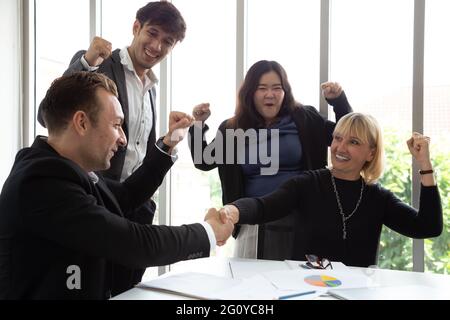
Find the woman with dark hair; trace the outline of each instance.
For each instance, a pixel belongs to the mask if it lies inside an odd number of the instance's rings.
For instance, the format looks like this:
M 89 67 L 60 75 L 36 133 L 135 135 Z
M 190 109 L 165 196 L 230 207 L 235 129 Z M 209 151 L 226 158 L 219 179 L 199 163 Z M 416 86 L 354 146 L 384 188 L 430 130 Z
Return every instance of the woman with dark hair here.
M 226 204 L 244 197 L 261 197 L 273 191 L 287 180 L 305 170 L 324 168 L 327 164 L 327 151 L 330 144 L 335 123 L 325 119 L 314 107 L 301 104 L 295 101 L 285 69 L 278 62 L 262 60 L 254 64 L 248 71 L 239 92 L 235 116 L 224 121 L 220 126 L 217 134 L 227 138 L 216 139 L 208 145 L 204 136 L 209 127 L 204 123 L 210 114 L 209 104 L 197 105 L 192 112 L 197 123 L 189 131 L 191 153 L 197 169 L 208 171 L 218 167 L 222 190 L 222 202 Z M 293 214 L 282 219 L 257 226 L 243 225 L 235 229 L 236 245 L 235 255 L 239 257 L 281 260 L 291 258 L 293 238 Z M 337 121 L 352 110 L 343 91 L 337 83 L 328 82 L 321 85 L 324 97 L 333 106 Z M 261 174 L 268 165 L 259 159 L 252 162 L 252 151 L 258 148 L 259 152 L 270 145 L 269 155 L 276 158 L 278 169 L 274 175 Z M 236 134 L 243 131 L 248 139 L 252 131 L 256 136 L 255 140 L 247 139 L 244 145 L 240 144 Z M 208 161 L 204 156 L 204 151 L 214 149 L 215 161 Z M 225 141 L 234 141 L 232 147 L 226 145 Z M 222 155 L 223 159 L 217 160 L 218 153 Z

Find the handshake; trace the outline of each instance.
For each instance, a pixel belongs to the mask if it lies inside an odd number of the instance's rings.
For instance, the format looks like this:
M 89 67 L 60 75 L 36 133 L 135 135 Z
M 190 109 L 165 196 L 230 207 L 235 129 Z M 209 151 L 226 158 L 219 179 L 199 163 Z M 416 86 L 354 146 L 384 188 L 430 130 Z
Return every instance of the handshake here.
M 227 205 L 222 208 L 218 210 L 214 208 L 210 208 L 207 213 L 204 220 L 209 224 L 210 224 L 214 232 L 216 239 L 216 244 L 219 246 L 223 246 L 231 235 L 234 229 L 234 225 L 239 221 L 239 210 L 233 205 Z

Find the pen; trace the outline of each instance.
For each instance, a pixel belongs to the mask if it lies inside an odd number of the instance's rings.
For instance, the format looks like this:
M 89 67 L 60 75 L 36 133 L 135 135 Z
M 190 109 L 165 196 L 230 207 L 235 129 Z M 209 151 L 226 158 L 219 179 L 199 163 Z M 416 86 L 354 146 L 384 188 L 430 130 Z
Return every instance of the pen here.
M 232 270 L 231 262 L 229 262 L 229 266 L 231 274 L 231 276 L 234 280 L 233 268 Z
M 314 291 L 310 291 L 297 293 L 281 296 L 277 299 L 281 300 L 284 300 L 305 295 L 312 294 L 316 293 L 315 289 Z

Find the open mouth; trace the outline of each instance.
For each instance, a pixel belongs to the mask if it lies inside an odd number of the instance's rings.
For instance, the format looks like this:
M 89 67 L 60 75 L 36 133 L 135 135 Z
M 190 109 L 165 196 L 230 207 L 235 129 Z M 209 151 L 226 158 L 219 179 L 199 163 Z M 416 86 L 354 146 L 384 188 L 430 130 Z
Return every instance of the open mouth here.
M 351 158 L 342 155 L 336 154 L 335 156 L 337 160 L 342 161 L 349 161 L 350 159 Z
M 147 49 L 148 48 L 144 48 L 144 51 L 147 56 L 153 59 L 157 59 L 159 56 L 159 55 L 152 53 L 151 50 Z

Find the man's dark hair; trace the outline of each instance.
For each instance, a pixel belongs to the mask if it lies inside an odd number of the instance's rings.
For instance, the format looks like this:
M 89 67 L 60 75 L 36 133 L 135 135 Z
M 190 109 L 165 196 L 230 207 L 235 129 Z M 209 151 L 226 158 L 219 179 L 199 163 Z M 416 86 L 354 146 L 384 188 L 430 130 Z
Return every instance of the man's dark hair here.
M 71 75 L 58 78 L 52 83 L 40 105 L 40 109 L 45 125 L 49 132 L 58 132 L 66 128 L 73 115 L 78 111 L 84 111 L 92 122 L 96 125 L 98 119 L 99 105 L 97 98 L 96 92 L 98 88 L 102 88 L 118 97 L 117 87 L 114 82 L 102 74 L 90 72 L 78 72 Z
M 150 2 L 146 5 L 138 10 L 136 14 L 136 18 L 141 24 L 143 27 L 146 24 L 156 25 L 162 28 L 162 30 L 174 36 L 176 40 L 181 42 L 184 39 L 186 30 L 186 24 L 181 14 L 178 10 L 172 3 L 165 1 L 157 1 L 153 2 Z

